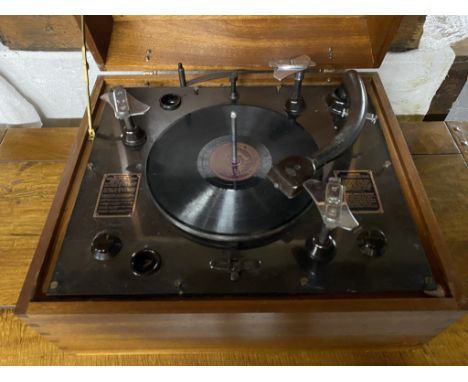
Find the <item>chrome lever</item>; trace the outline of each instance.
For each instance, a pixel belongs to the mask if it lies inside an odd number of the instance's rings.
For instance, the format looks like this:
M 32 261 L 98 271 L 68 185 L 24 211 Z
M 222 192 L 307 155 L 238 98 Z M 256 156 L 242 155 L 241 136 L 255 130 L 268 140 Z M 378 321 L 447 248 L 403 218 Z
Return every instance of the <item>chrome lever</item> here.
M 295 118 L 299 116 L 306 107 L 302 94 L 302 82 L 304 78 L 304 74 L 307 69 L 315 65 L 308 55 L 302 55 L 300 56 L 288 59 L 283 59 L 270 62 L 270 66 L 274 68 L 274 72 L 273 74 L 274 78 L 280 81 L 290 76 L 294 75 L 295 83 L 293 93 L 286 102 L 285 109 L 290 116 Z
M 345 188 L 341 183 L 341 179 L 336 177 L 330 177 L 325 187 L 321 181 L 314 179 L 308 179 L 303 184 L 305 190 L 309 193 L 320 212 L 323 224 L 328 230 L 339 228 L 350 231 L 359 226 L 358 222 L 352 213 L 344 198 L 345 192 Z
M 104 94 L 100 98 L 108 103 L 112 108 L 117 119 L 123 120 L 129 117 L 141 115 L 145 114 L 151 107 L 141 102 L 134 97 L 126 91 L 124 87 L 119 86 L 119 87 L 114 88 L 109 92 Z
M 280 81 L 290 76 L 300 72 L 304 72 L 307 69 L 316 65 L 316 63 L 312 61 L 310 57 L 306 55 L 302 55 L 293 58 L 285 59 L 281 59 L 269 62 L 269 66 L 274 68 L 274 72 L 273 74 L 274 78 Z
M 121 121 L 123 130 L 122 138 L 124 145 L 133 147 L 142 145 L 146 140 L 146 134 L 140 127 L 135 124 L 132 117 L 145 114 L 151 107 L 141 102 L 131 95 L 127 91 L 124 87 L 119 86 L 104 94 L 100 98 L 111 106 L 114 112 L 115 118 Z
M 344 198 L 345 192 L 345 188 L 341 183 L 341 179 L 336 177 L 330 177 L 325 187 L 321 181 L 314 179 L 309 179 L 304 182 L 303 186 L 312 198 L 320 214 L 322 221 L 322 226 L 320 232 L 308 239 L 305 246 L 308 259 L 316 263 L 328 263 L 334 256 L 336 252 L 336 243 L 330 233 L 332 229 L 339 228 L 350 231 L 359 226 L 358 222 L 352 213 Z

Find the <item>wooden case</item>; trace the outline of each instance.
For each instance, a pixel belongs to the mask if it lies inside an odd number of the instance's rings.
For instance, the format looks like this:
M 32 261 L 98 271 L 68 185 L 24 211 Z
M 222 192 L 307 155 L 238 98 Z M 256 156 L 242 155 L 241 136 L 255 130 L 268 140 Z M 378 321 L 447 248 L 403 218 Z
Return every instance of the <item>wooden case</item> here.
M 463 314 L 466 291 L 455 273 L 452 260 L 409 152 L 378 75 L 371 73 L 362 73 L 371 100 L 376 109 L 394 166 L 440 289 L 434 296 L 410 294 L 333 296 L 328 295 L 291 298 L 276 298 L 144 299 L 83 299 L 63 300 L 46 297 L 42 291 L 50 270 L 52 261 L 60 247 L 93 142 L 87 139 L 87 123 L 85 117 L 68 161 L 16 308 L 16 314 L 60 347 L 75 353 L 173 351 L 194 349 L 285 348 L 296 349 L 323 346 L 411 345 L 427 341 Z M 191 77 L 195 71 L 234 68 L 267 68 L 270 59 L 306 54 L 316 61 L 319 69 L 314 75 L 308 75 L 306 82 L 316 84 L 338 82 L 341 76 L 339 68 L 367 68 L 379 66 L 401 19 L 395 16 L 312 17 L 166 17 L 122 17 L 96 16 L 87 18 L 86 27 L 89 47 L 102 70 L 144 70 L 147 75 L 106 76 L 98 79 L 92 94 L 93 121 L 97 126 L 104 106 L 99 97 L 108 86 L 158 86 L 178 84 L 176 64 L 183 61 Z M 238 84 L 275 84 L 269 76 L 259 75 L 247 80 L 242 78 Z M 225 81 L 212 81 L 208 86 L 218 86 Z

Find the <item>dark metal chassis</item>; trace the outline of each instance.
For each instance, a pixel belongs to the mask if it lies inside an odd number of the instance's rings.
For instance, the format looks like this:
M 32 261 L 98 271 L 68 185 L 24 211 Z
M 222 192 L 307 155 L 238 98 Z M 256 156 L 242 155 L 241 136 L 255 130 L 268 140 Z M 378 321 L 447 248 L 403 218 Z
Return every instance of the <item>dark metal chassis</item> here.
M 229 88 L 200 88 L 197 95 L 192 88 L 136 88 L 129 91 L 137 98 L 151 106 L 151 111 L 136 120 L 147 133 L 148 140 L 140 150 L 126 147 L 118 140 L 96 138 L 89 161 L 93 164 L 86 171 L 55 269 L 52 278 L 54 288 L 49 288 L 47 296 L 168 296 L 181 295 L 212 296 L 247 295 L 282 295 L 396 292 L 419 292 L 426 288 L 432 274 L 392 166 L 380 125 L 366 124 L 360 137 L 351 150 L 325 169 L 325 173 L 339 169 L 372 170 L 383 207 L 383 214 L 361 214 L 355 215 L 364 229 L 377 228 L 385 232 L 389 247 L 381 258 L 369 258 L 361 253 L 356 243 L 357 232 L 335 231 L 334 236 L 338 248 L 336 256 L 329 264 L 313 270 L 304 260 L 302 250 L 306 238 L 316 233 L 320 225 L 314 206 L 273 242 L 256 248 L 244 250 L 211 247 L 195 241 L 168 222 L 154 202 L 150 194 L 144 172 L 147 155 L 155 139 L 173 122 L 183 115 L 204 107 L 228 102 Z M 135 211 L 132 217 L 118 218 L 94 218 L 93 214 L 103 174 L 120 172 L 141 173 L 142 177 Z M 308 108 L 297 121 L 311 133 L 319 146 L 325 145 L 335 135 L 325 99 L 335 87 L 329 86 L 304 86 L 303 93 Z M 282 112 L 292 88 L 260 87 L 239 87 L 240 103 L 257 105 Z M 123 248 L 117 256 L 106 262 L 99 262 L 93 258 L 90 248 L 93 237 L 105 229 L 121 236 Z M 134 276 L 130 266 L 132 254 L 146 247 L 154 249 L 161 255 L 162 262 L 159 271 L 149 276 Z M 116 136 L 120 135 L 120 126 L 110 109 L 106 107 L 99 128 L 99 135 Z M 170 92 L 182 95 L 182 105 L 176 111 L 163 111 L 159 105 L 159 97 Z M 232 269 L 214 270 L 209 266 L 214 262 L 240 267 L 238 280 L 232 281 Z M 257 262 L 262 264 L 258 267 L 248 267 Z

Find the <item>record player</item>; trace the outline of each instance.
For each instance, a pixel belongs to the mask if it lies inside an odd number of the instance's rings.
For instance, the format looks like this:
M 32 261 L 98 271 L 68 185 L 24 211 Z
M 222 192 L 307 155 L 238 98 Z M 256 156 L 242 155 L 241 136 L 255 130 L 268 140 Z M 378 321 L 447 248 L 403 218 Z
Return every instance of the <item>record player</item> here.
M 377 74 L 353 69 L 379 66 L 399 22 L 399 17 L 87 17 L 87 44 L 102 69 L 134 71 L 129 74 L 99 78 L 92 95 L 94 133 L 84 119 L 15 312 L 62 347 L 76 352 L 165 350 L 186 348 L 263 347 L 300 347 L 369 344 L 415 344 L 427 340 L 460 316 L 464 300 L 437 223 Z

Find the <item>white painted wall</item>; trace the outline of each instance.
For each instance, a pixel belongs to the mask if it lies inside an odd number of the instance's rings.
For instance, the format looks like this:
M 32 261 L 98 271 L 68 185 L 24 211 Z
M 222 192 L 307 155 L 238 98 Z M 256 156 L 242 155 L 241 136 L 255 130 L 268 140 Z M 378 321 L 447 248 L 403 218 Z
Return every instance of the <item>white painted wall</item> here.
M 401 53 L 388 53 L 378 71 L 385 87 L 395 113 L 404 115 L 425 114 L 429 107 L 431 99 L 445 77 L 453 61 L 455 55 L 449 46 L 452 43 L 468 36 L 468 16 L 428 16 L 419 50 Z M 32 104 L 42 119 L 81 118 L 85 109 L 84 86 L 81 52 L 36 52 L 12 51 L 0 44 L 0 76 L 4 77 L 24 98 Z M 90 79 L 93 84 L 99 71 L 93 59 L 89 56 L 90 66 Z M 10 117 L 0 109 L 0 124 L 11 123 Z M 8 97 L 6 88 L 0 87 L 0 96 Z
M 13 51 L 0 44 L 0 75 L 16 88 L 19 93 L 34 106 L 41 118 L 57 119 L 68 118 L 81 118 L 85 107 L 84 83 L 81 52 L 41 52 Z M 90 56 L 90 80 L 93 85 L 98 73 L 98 68 Z M 21 122 L 9 120 L 4 113 L 0 118 L 0 124 L 8 124 Z M 9 91 L 4 87 L 0 87 L 0 95 L 7 96 L 4 92 Z
M 425 50 L 419 49 L 402 53 L 387 53 L 381 66 L 378 71 L 395 113 L 401 115 L 425 115 L 429 108 L 430 102 L 446 76 L 452 64 L 455 57 L 453 50 L 449 47 L 444 47 L 433 50 Z
M 420 42 L 419 49 L 401 53 L 388 53 L 378 71 L 388 95 L 395 113 L 401 115 L 425 115 L 429 108 L 431 100 L 446 76 L 456 56 L 450 46 L 458 41 L 468 38 L 468 16 L 440 16 L 428 15 L 424 27 L 424 31 Z

